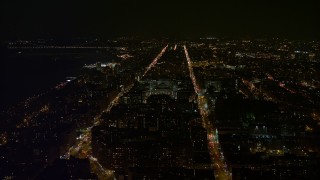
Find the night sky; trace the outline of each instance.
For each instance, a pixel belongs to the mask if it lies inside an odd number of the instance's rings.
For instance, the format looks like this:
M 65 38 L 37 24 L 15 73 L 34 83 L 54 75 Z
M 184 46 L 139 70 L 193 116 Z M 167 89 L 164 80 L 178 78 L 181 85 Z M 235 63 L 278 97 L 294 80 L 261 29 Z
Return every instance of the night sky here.
M 316 0 L 192 0 L 91 0 L 14 0 L 1 2 L 1 38 L 30 38 L 53 37 L 101 37 L 106 38 L 120 36 L 130 36 L 134 35 L 150 37 L 202 37 L 206 36 L 231 37 L 259 37 L 272 36 L 292 38 L 306 38 L 310 39 L 315 38 L 319 39 L 320 35 L 320 5 L 318 5 Z

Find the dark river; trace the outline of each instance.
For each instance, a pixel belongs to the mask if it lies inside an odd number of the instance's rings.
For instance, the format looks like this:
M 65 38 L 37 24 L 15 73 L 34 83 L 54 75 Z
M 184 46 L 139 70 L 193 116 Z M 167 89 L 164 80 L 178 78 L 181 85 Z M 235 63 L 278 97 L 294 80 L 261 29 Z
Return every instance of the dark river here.
M 60 82 L 65 81 L 65 78 L 69 76 L 78 76 L 81 68 L 85 64 L 91 64 L 98 61 L 107 62 L 113 59 L 111 56 L 104 53 L 93 50 L 79 50 L 75 51 L 57 50 L 15 50 L 1 49 L 0 76 L 0 109 L 4 109 L 24 100 L 29 97 L 48 90 Z

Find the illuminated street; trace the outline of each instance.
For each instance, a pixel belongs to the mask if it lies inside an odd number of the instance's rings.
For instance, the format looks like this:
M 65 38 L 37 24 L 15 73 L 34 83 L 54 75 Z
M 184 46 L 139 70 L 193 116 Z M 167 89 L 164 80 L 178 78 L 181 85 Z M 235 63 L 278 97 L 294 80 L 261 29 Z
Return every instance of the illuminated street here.
M 92 156 L 91 139 L 92 138 L 91 131 L 92 127 L 95 126 L 99 125 L 101 122 L 101 116 L 105 113 L 107 113 L 111 111 L 112 107 L 114 107 L 118 102 L 121 97 L 126 93 L 130 91 L 130 90 L 134 85 L 134 83 L 130 84 L 121 90 L 113 99 L 109 104 L 106 109 L 98 114 L 94 117 L 94 125 L 85 129 L 82 133 L 77 139 L 77 140 L 76 144 L 71 147 L 65 155 L 60 158 L 67 159 L 68 159 L 71 155 L 75 157 L 83 159 L 85 158 L 89 158 L 92 169 L 94 173 L 98 175 L 99 179 L 113 179 L 113 171 L 104 169 L 99 163 L 97 159 L 96 158 Z M 145 71 L 144 75 L 153 67 L 157 64 L 157 62 L 161 57 L 166 50 L 168 46 L 167 44 L 167 46 L 163 48 L 159 55 L 155 58 Z
M 165 52 L 168 47 L 168 45 L 164 47 L 160 53 L 152 62 L 147 68 L 145 72 L 144 72 L 142 77 L 144 77 L 150 69 L 154 67 L 157 63 L 158 61 L 162 56 Z
M 202 119 L 202 123 L 203 127 L 207 130 L 208 146 L 212 160 L 213 165 L 215 172 L 215 178 L 220 180 L 224 180 L 231 179 L 231 174 L 228 169 L 219 143 L 218 135 L 214 126 L 209 120 L 208 117 L 209 114 L 207 100 L 205 96 L 201 94 L 201 90 L 197 83 L 196 78 L 193 72 L 192 63 L 190 59 L 186 45 L 184 45 L 184 49 L 186 58 L 188 62 L 188 66 L 190 73 L 190 77 L 192 80 L 195 92 L 196 93 L 198 97 L 197 98 L 198 105 Z

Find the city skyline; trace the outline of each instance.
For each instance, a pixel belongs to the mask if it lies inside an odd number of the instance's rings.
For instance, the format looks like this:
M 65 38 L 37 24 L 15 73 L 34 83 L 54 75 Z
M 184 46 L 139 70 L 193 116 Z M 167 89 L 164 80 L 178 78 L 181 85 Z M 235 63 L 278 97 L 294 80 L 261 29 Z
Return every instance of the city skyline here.
M 187 180 L 300 179 L 320 180 L 320 39 L 319 6 L 316 0 L 200 0 L 196 1 L 170 0 L 149 1 L 145 0 L 66 0 L 62 1 L 14 0 L 3 2 L 0 8 L 0 80 L 0 179 L 25 179 L 46 180 L 67 179 L 102 180 L 177 179 Z
M 116 40 L 78 39 L 61 41 L 50 39 L 24 40 L 7 41 L 2 77 L 6 78 L 1 89 L 1 99 L 11 100 L 23 94 L 29 89 L 30 96 L 0 111 L 0 120 L 3 125 L 0 129 L 0 141 L 1 157 L 0 176 L 4 178 L 69 179 L 75 177 L 83 179 L 172 179 L 256 179 L 275 179 L 279 178 L 318 179 L 319 173 L 320 93 L 319 69 L 320 45 L 319 41 L 302 41 L 282 39 L 256 39 L 252 40 L 205 38 L 191 41 L 121 38 Z M 40 93 L 36 93 L 36 88 L 46 89 Z

